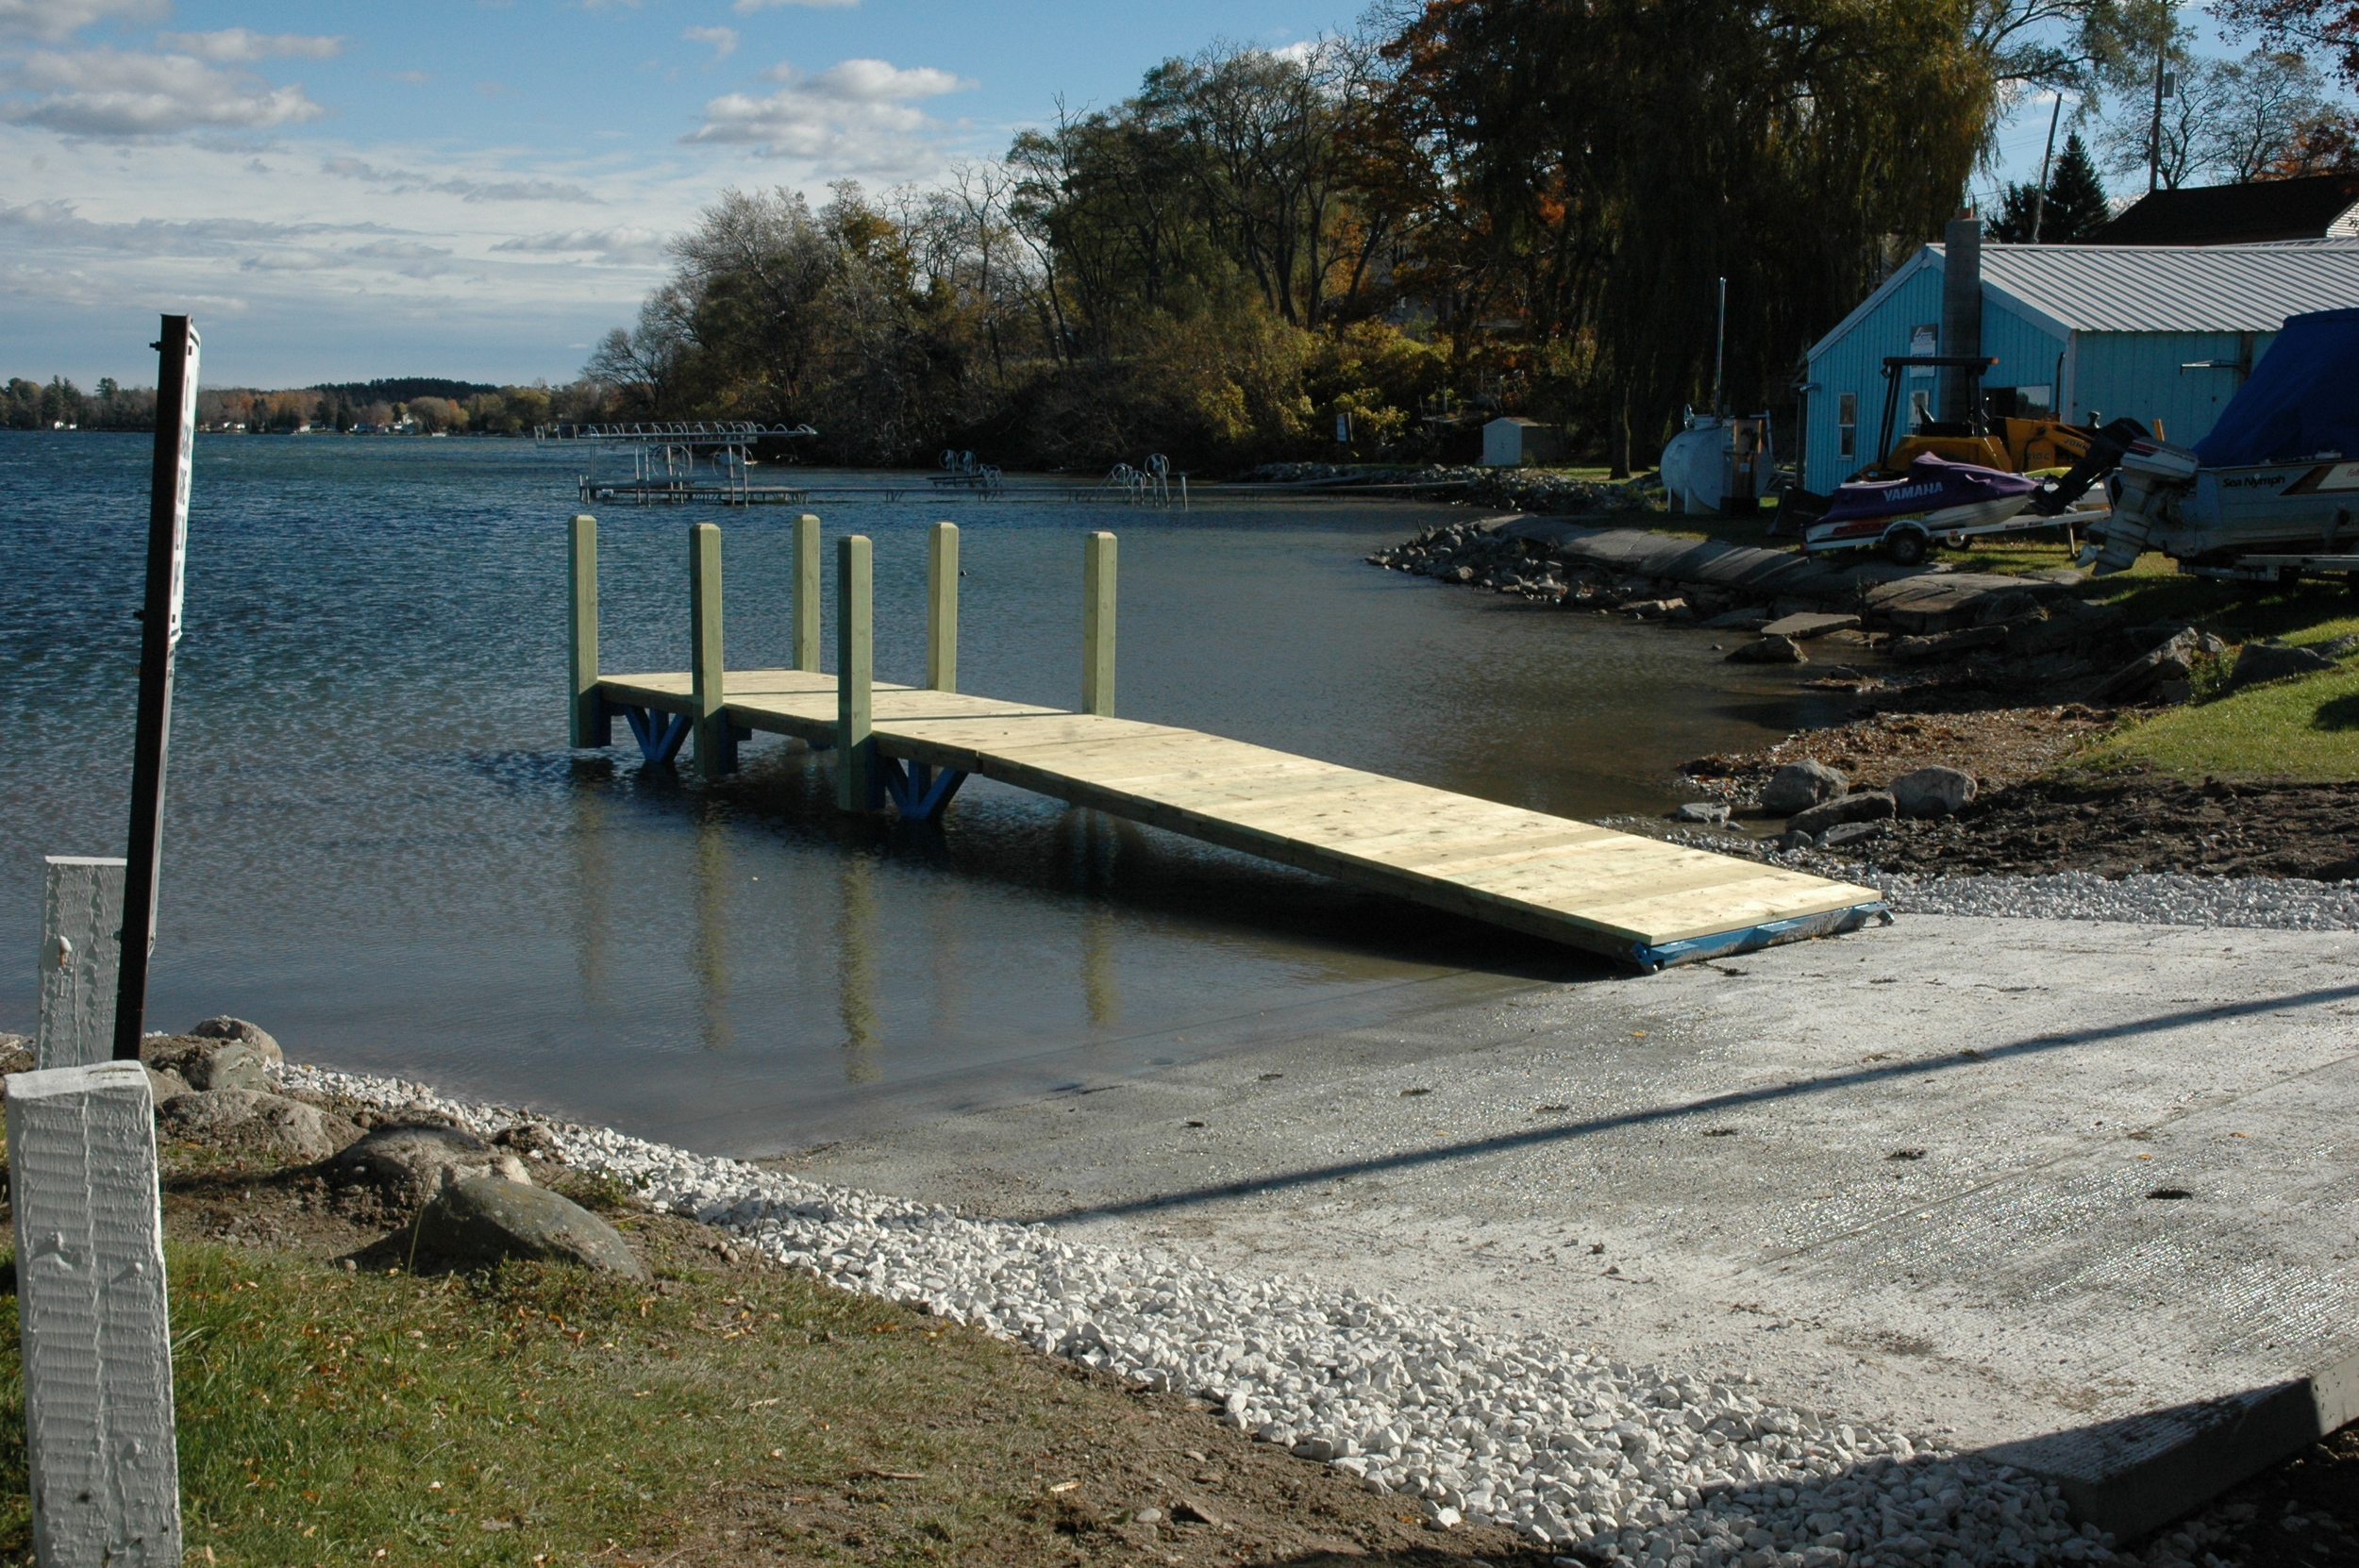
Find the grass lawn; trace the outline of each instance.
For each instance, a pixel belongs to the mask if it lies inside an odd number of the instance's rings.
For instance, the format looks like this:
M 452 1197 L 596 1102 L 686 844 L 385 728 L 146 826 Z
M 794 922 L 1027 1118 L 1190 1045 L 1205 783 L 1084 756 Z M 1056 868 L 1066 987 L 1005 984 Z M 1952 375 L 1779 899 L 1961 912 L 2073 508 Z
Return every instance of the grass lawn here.
M 2319 782 L 2359 780 L 2359 670 L 2344 670 L 2251 687 L 2213 702 L 2176 708 L 2129 725 L 2069 761 L 2070 768 L 2096 770 L 2143 764 L 2183 778 L 2277 779 Z

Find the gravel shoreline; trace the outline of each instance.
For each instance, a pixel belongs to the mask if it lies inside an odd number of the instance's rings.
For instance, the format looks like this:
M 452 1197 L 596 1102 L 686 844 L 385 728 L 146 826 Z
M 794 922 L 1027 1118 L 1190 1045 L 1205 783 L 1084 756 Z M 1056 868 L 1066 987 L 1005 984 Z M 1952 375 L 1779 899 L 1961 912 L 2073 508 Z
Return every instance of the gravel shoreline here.
M 777 1260 L 836 1285 L 965 1323 L 1147 1386 L 1198 1395 L 1219 1405 L 1230 1424 L 1415 1506 L 1439 1528 L 1469 1516 L 1511 1526 L 1576 1559 L 1661 1568 L 1971 1568 L 1983 1564 L 2119 1563 L 2178 1568 L 2200 1561 L 2213 1532 L 2200 1522 L 2135 1555 L 2071 1518 L 2057 1488 L 2021 1471 L 1945 1450 L 1936 1440 L 1763 1402 L 1750 1380 L 1623 1364 L 1597 1348 L 1491 1330 L 1466 1316 L 1278 1276 L 1251 1280 L 1213 1270 L 1191 1256 L 1071 1243 L 1044 1226 L 963 1218 L 941 1207 L 810 1182 L 734 1159 L 706 1157 L 601 1127 L 553 1126 L 568 1162 L 624 1179 L 654 1206 L 743 1236 Z M 440 1114 L 489 1135 L 533 1116 L 521 1109 L 460 1103 L 412 1082 L 291 1065 L 280 1070 L 288 1083 L 403 1112 Z

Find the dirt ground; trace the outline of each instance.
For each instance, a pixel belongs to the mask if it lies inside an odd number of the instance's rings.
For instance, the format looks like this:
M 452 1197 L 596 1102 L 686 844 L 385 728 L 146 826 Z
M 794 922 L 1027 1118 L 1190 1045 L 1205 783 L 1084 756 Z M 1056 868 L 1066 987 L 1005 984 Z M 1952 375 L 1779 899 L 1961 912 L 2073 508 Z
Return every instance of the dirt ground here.
M 1897 697 L 1898 710 L 1880 707 L 1840 726 L 1799 733 L 1763 752 L 1697 759 L 1682 770 L 1701 795 L 1727 800 L 1749 799 L 1779 767 L 1799 760 L 1818 760 L 1844 771 L 1854 789 L 1883 787 L 1901 774 L 1932 763 L 1962 768 L 1975 776 L 1982 792 L 1955 819 L 1894 823 L 1887 836 L 1846 846 L 1847 858 L 1910 874 L 2045 874 L 2075 869 L 2107 876 L 2167 870 L 2336 881 L 2359 877 L 2359 784 L 2189 781 L 2145 770 L 2050 775 L 2057 761 L 2116 726 L 2118 711 L 2075 704 L 2032 708 L 1976 707 L 1974 696 L 1932 688 Z M 1738 828 L 1772 837 L 1782 826 L 1774 819 L 1740 817 Z

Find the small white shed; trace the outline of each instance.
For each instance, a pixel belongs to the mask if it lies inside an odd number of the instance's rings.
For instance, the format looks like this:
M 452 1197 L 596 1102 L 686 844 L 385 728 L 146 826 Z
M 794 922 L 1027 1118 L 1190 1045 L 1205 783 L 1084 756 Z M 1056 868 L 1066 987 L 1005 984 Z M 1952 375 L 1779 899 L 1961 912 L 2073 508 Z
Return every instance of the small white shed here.
M 1523 417 L 1500 417 L 1483 425 L 1483 465 L 1493 467 L 1554 464 L 1563 461 L 1564 446 L 1562 431 L 1556 426 Z

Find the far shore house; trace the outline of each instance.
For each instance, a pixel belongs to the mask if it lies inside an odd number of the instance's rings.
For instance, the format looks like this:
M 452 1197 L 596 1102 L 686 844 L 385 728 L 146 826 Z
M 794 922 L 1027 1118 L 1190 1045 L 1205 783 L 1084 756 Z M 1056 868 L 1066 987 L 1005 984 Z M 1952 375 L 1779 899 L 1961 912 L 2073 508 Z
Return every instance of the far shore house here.
M 2157 191 L 2138 198 L 2091 237 L 2094 242 L 2108 245 L 2219 245 L 2309 239 L 2359 238 L 2359 176 L 2333 174 L 2281 180 Z
M 2218 246 L 1983 244 L 1982 352 L 1998 359 L 1983 378 L 1984 408 L 1994 414 L 2043 415 L 2057 409 L 2077 423 L 2098 423 L 2122 416 L 2162 424 L 2167 438 L 2183 445 L 2204 436 L 2289 314 L 2359 306 L 2359 238 Z M 1928 243 L 1807 353 L 1801 483 L 1823 492 L 1874 461 L 1885 392 L 1883 358 L 1938 354 L 1945 246 Z M 1894 431 L 1896 439 L 1931 407 L 1935 383 L 1930 372 L 1903 375 Z

